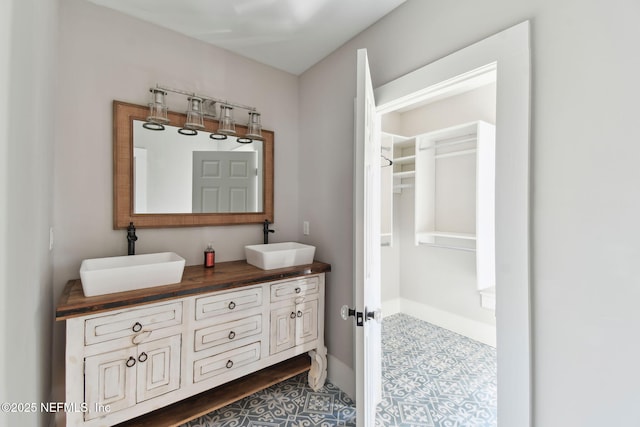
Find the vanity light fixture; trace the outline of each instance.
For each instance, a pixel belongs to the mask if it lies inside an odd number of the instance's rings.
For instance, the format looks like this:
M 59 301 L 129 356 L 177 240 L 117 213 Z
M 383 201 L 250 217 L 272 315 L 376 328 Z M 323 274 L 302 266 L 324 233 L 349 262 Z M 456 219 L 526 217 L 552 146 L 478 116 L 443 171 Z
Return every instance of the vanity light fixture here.
M 161 131 L 165 129 L 164 125 L 169 123 L 169 120 L 167 116 L 167 107 L 165 101 L 165 96 L 167 92 L 159 88 L 150 88 L 151 98 L 149 105 L 149 115 L 146 122 L 143 125 L 144 128 L 151 130 Z
M 202 99 L 194 96 L 188 98 L 188 105 L 187 116 L 186 121 L 183 127 L 178 130 L 179 133 L 185 135 L 193 136 L 198 134 L 198 130 L 204 129 L 204 125 L 202 109 Z
M 237 134 L 233 117 L 233 108 L 241 108 L 249 111 L 249 118 L 246 135 L 238 137 L 237 142 L 242 143 L 250 143 L 254 140 L 263 140 L 261 130 L 260 115 L 254 107 L 234 103 L 204 95 L 155 85 L 157 87 L 149 89 L 152 95 L 149 105 L 149 115 L 143 127 L 147 129 L 160 131 L 165 129 L 164 125 L 169 123 L 165 98 L 168 92 L 184 95 L 188 97 L 188 108 L 186 113 L 187 117 L 184 126 L 177 131 L 185 135 L 197 135 L 198 131 L 204 129 L 204 118 L 216 118 L 215 108 L 216 104 L 220 104 L 220 117 L 218 121 L 218 129 L 209 135 L 212 139 L 223 140 L 229 136 L 233 136 Z
M 214 133 L 218 135 L 230 136 L 235 136 L 236 134 L 235 123 L 233 119 L 233 106 L 225 104 L 220 104 L 220 116 L 218 130 Z
M 262 130 L 260 117 L 260 113 L 253 111 L 249 111 L 249 120 L 247 126 L 247 132 L 245 138 L 253 140 L 254 139 L 259 140 L 263 140 L 262 134 Z

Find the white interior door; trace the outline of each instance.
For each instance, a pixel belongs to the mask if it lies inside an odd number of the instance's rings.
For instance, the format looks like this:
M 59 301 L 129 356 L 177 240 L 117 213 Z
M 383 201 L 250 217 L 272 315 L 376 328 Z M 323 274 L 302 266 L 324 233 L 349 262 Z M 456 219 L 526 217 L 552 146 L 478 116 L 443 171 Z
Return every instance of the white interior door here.
M 193 160 L 192 212 L 196 213 L 207 212 L 257 212 L 257 153 L 253 151 L 193 151 Z
M 375 422 L 376 405 L 380 399 L 381 391 L 381 332 L 379 318 L 375 320 L 369 317 L 370 313 L 379 312 L 380 304 L 380 164 L 381 153 L 379 117 L 376 110 L 366 48 L 357 51 L 357 87 L 355 123 L 354 200 L 354 244 L 356 311 L 363 314 L 356 317 L 356 335 L 356 393 L 357 427 L 374 426 Z

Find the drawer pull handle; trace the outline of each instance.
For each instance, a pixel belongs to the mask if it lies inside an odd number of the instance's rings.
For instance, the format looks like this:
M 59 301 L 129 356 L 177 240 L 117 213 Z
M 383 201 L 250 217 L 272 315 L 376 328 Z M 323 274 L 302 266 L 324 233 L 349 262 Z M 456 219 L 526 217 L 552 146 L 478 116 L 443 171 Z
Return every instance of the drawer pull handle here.
M 152 333 L 151 331 L 144 331 L 134 336 L 132 339 L 133 344 L 137 345 L 138 344 L 139 344 L 148 338 Z
M 301 292 L 301 288 L 300 287 L 296 287 L 295 289 L 295 293 L 298 294 Z
M 140 332 L 142 329 L 142 325 L 138 322 L 136 322 L 133 326 L 132 328 L 133 332 Z
M 144 352 L 143 352 L 139 355 L 138 360 L 138 361 L 142 363 L 146 361 L 148 359 L 148 355 Z
M 231 368 L 233 367 L 233 362 L 232 360 L 228 360 L 226 364 L 226 368 L 230 369 Z
M 291 319 L 295 319 L 296 315 L 296 314 L 295 312 L 291 312 L 290 317 Z
M 297 317 L 302 317 L 302 313 L 299 309 L 297 312 Z
M 133 367 L 136 363 L 136 359 L 132 357 L 128 357 L 130 358 L 125 363 L 127 367 Z
M 228 337 L 230 340 L 234 339 L 236 335 L 234 331 L 230 331 L 230 332 L 228 336 Z
M 236 306 L 235 302 L 231 301 L 228 305 L 228 308 L 231 310 L 233 310 Z

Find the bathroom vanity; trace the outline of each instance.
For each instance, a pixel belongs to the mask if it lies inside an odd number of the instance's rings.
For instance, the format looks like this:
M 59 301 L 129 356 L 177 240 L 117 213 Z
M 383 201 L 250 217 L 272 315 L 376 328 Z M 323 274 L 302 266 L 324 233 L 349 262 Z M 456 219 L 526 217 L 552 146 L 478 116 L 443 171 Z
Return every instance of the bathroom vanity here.
M 316 390 L 322 387 L 326 378 L 326 349 L 324 343 L 324 303 L 325 273 L 330 271 L 330 265 L 321 262 L 271 270 L 262 270 L 243 261 L 217 263 L 213 270 L 198 266 L 185 267 L 181 283 L 85 298 L 79 278 L 68 282 L 56 310 L 56 320 L 66 320 L 66 403 L 71 410 L 66 410 L 67 426 L 111 426 L 119 423 L 123 425 L 168 426 L 178 425 L 288 378 L 308 370 L 309 385 Z

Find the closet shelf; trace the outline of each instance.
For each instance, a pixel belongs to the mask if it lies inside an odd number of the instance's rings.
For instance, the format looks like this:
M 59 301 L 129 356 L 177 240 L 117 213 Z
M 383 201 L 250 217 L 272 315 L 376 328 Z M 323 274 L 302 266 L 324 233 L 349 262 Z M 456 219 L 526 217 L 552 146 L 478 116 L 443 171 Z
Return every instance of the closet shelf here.
M 406 156 L 394 158 L 394 164 L 411 164 L 415 163 L 416 156 L 414 155 L 409 155 L 411 156 Z
M 403 189 L 414 188 L 414 184 L 399 184 L 393 186 L 394 192 L 399 192 Z
M 394 172 L 393 175 L 395 177 L 403 179 L 404 178 L 414 178 L 415 176 L 415 171 L 403 171 L 401 172 Z
M 446 231 L 431 231 L 427 232 L 421 232 L 416 234 L 420 242 L 428 240 L 433 240 L 433 238 L 451 238 L 469 240 L 476 240 L 476 234 L 472 233 L 450 232 Z

